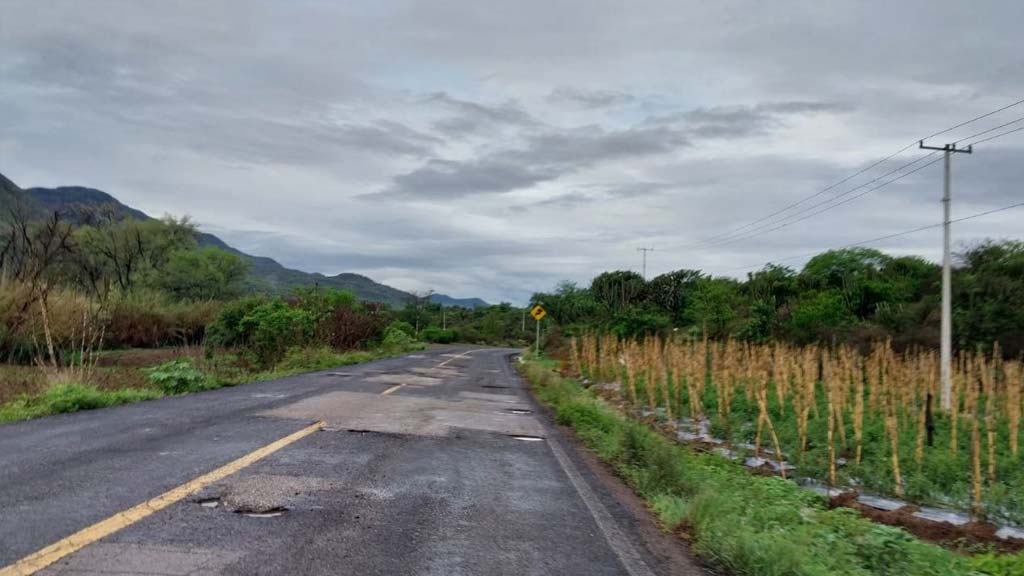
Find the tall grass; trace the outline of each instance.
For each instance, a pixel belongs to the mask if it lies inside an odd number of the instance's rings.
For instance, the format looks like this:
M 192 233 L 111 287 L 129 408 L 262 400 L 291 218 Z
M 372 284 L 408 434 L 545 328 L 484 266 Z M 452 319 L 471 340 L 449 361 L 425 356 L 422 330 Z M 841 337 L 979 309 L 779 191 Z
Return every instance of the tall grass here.
M 669 441 L 641 422 L 623 416 L 590 390 L 553 372 L 550 366 L 531 359 L 523 369 L 539 399 L 554 409 L 559 423 L 571 426 L 584 443 L 610 464 L 648 502 L 667 529 L 685 528 L 696 552 L 709 563 L 727 573 L 756 576 L 795 575 L 864 576 L 868 575 L 1019 576 L 1023 556 L 963 556 L 918 540 L 902 530 L 869 522 L 850 509 L 828 509 L 824 498 L 779 478 L 751 475 L 740 466 L 714 454 L 698 453 L 686 446 Z
M 878 344 L 865 355 L 846 347 L 794 347 L 782 344 L 762 345 L 734 341 L 668 340 L 619 341 L 604 335 L 587 334 L 572 342 L 574 369 L 585 378 L 619 384 L 616 401 L 633 408 L 658 409 L 668 423 L 674 421 L 673 415 L 684 415 L 694 422 L 706 421 L 715 435 L 734 443 L 753 443 L 758 453 L 763 445 L 796 465 L 798 474 L 837 484 L 850 483 L 924 503 L 940 503 L 974 510 L 976 515 L 1024 522 L 1024 466 L 1019 447 L 1024 377 L 1022 363 L 1002 360 L 997 347 L 991 355 L 962 353 L 956 362 L 954 408 L 947 413 L 940 409 L 937 355 L 931 351 L 894 352 L 887 344 Z

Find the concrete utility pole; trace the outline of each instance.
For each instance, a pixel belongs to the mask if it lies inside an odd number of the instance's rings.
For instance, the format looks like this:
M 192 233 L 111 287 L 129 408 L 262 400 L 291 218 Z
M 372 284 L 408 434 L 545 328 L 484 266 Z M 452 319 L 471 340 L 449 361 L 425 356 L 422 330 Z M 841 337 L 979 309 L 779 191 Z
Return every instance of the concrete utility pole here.
M 645 281 L 646 279 L 646 267 L 647 253 L 654 251 L 654 248 L 638 248 L 637 251 L 642 253 L 642 276 Z
M 956 143 L 948 144 L 941 147 L 925 146 L 921 140 L 918 147 L 922 149 L 943 151 L 944 155 L 943 214 L 943 244 L 940 348 L 941 408 L 948 413 L 952 408 L 952 323 L 951 258 L 951 158 L 953 153 L 972 153 L 972 148 L 969 144 L 966 148 L 957 148 Z

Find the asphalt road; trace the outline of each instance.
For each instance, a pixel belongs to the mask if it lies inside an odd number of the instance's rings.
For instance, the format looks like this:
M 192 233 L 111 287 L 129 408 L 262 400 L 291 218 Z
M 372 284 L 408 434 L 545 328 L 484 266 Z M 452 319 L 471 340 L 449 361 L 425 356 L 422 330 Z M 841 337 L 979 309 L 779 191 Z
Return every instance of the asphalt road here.
M 36 573 L 77 575 L 116 574 L 407 574 L 468 575 L 485 574 L 632 575 L 701 573 L 674 539 L 657 533 L 649 517 L 608 474 L 558 432 L 535 405 L 508 361 L 514 350 L 453 346 L 371 363 L 179 397 L 0 426 L 0 566 L 17 575 L 18 561 L 56 543 L 66 545 L 70 536 L 111 518 L 124 526 L 77 549 Z M 319 422 L 323 427 L 143 518 L 119 514 Z

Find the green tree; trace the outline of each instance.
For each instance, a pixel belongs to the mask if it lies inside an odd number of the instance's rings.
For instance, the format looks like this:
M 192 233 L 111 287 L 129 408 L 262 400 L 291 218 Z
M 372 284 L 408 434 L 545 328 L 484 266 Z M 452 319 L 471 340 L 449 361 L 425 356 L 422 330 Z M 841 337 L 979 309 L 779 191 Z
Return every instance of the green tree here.
M 1024 242 L 1014 241 L 987 241 L 968 250 L 958 257 L 965 265 L 959 269 L 954 282 L 954 332 L 960 347 L 990 347 L 992 342 L 998 341 L 1008 355 L 1020 355 L 1024 350 L 1024 333 L 1021 329 L 1024 324 Z
M 726 278 L 715 278 L 705 277 L 698 282 L 692 298 L 689 300 L 685 316 L 688 322 L 697 333 L 712 338 L 723 338 L 731 335 L 736 321 L 740 316 L 740 309 L 741 301 L 738 281 Z
M 602 273 L 593 279 L 590 288 L 590 292 L 595 301 L 609 312 L 614 314 L 642 301 L 646 288 L 646 283 L 640 275 L 633 271 L 619 271 Z
M 162 269 L 149 272 L 150 283 L 156 288 L 167 292 L 181 299 L 192 300 L 222 300 L 236 297 L 242 292 L 242 283 L 248 271 L 248 263 L 239 256 L 216 248 L 210 247 L 196 250 L 179 250 L 171 254 Z
M 699 282 L 705 276 L 697 270 L 682 269 L 660 275 L 649 281 L 646 288 L 646 300 L 659 308 L 676 323 L 682 323 L 689 300 L 693 295 Z

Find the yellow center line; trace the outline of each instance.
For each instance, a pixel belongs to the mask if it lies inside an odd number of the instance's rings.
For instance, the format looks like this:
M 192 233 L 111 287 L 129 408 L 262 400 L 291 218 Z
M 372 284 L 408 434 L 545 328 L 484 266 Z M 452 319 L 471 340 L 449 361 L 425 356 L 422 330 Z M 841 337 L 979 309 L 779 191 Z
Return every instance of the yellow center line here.
M 435 368 L 439 368 L 444 366 L 450 362 L 457 359 L 468 357 L 468 354 L 479 351 L 486 350 L 484 349 L 477 349 L 473 350 L 470 350 L 452 357 L 438 364 Z
M 54 543 L 6 567 L 0 569 L 0 576 L 28 576 L 56 562 L 62 558 L 84 547 L 116 532 L 171 505 L 228 476 L 321 429 L 323 422 L 318 422 L 254 451 L 219 468 L 168 491 L 156 497 L 92 525 Z
M 447 359 L 433 368 L 440 368 L 454 360 L 467 357 L 470 353 L 480 351 L 485 349 L 476 349 L 474 350 L 470 350 Z M 406 386 L 405 382 L 393 386 L 380 393 L 380 395 L 389 395 Z M 4 576 L 2 573 L 0 576 Z

